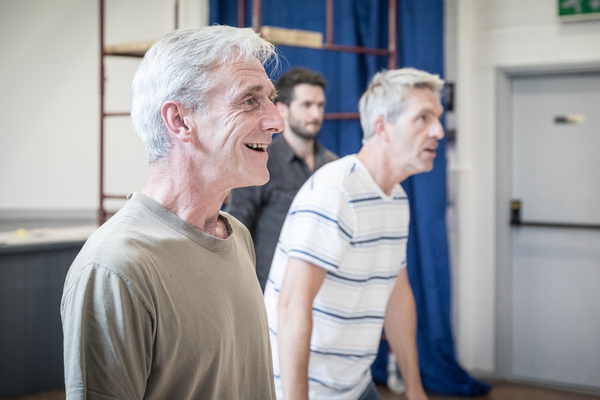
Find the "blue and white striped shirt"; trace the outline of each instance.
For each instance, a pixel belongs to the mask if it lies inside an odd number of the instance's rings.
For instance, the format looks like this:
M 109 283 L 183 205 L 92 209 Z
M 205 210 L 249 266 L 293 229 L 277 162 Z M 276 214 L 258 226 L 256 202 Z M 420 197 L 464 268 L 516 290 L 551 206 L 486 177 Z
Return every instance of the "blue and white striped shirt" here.
M 327 275 L 313 303 L 313 325 L 309 363 L 309 398 L 314 399 L 357 399 L 371 380 L 370 368 L 378 349 L 386 306 L 400 269 L 406 266 L 406 246 L 408 237 L 409 209 L 406 194 L 399 184 L 394 186 L 391 195 L 386 195 L 376 183 L 366 168 L 355 156 L 351 155 L 322 167 L 303 186 L 294 200 L 286 218 L 275 254 L 265 292 L 265 296 L 274 362 L 275 384 L 278 398 L 282 399 L 277 343 L 277 302 L 287 263 L 289 257 L 301 259 L 327 270 Z

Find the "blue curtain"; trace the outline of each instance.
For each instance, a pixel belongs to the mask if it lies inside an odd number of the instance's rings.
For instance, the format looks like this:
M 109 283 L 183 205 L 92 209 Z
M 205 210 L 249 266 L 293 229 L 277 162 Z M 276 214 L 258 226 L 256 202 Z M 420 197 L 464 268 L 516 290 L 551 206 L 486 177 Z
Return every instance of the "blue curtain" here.
M 408 249 L 408 272 L 417 305 L 418 321 L 417 341 L 422 379 L 426 389 L 448 395 L 476 396 L 487 393 L 490 387 L 468 375 L 456 362 L 450 319 L 451 300 L 449 262 L 445 220 L 446 200 L 446 181 L 445 140 L 441 140 L 433 171 L 411 177 L 402 184 L 410 199 L 411 219 Z M 281 66 L 268 68 L 269 75 L 273 80 L 290 67 L 304 66 L 319 72 L 327 79 L 326 98 L 326 112 L 358 112 L 358 100 L 374 74 L 388 66 L 387 57 L 364 55 L 280 46 Z M 398 67 L 413 67 L 443 76 L 444 67 L 443 30 L 443 0 L 398 0 Z M 388 48 L 388 0 L 350 0 L 335 2 L 333 42 L 340 45 Z M 280 0 L 262 0 L 262 25 L 322 32 L 325 38 L 326 17 L 324 0 L 307 0 L 299 3 Z M 326 147 L 341 156 L 358 152 L 361 146 L 362 133 L 359 120 L 325 121 L 319 138 Z M 210 22 L 237 26 L 237 0 L 210 0 Z M 374 377 L 385 376 L 385 360 L 378 359 L 375 364 Z M 251 25 L 251 0 L 246 1 L 246 27 Z

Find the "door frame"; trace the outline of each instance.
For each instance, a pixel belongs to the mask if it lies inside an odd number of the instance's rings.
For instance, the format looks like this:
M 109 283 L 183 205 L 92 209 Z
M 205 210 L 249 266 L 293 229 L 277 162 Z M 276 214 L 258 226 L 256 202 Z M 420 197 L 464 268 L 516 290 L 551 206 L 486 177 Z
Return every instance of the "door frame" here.
M 496 133 L 495 137 L 496 151 L 496 264 L 495 356 L 495 374 L 499 378 L 512 381 L 566 389 L 598 395 L 600 391 L 595 388 L 576 386 L 558 385 L 552 382 L 537 380 L 525 380 L 514 375 L 512 369 L 513 361 L 512 352 L 513 326 L 512 299 L 513 289 L 511 227 L 509 223 L 510 219 L 510 203 L 512 191 L 513 165 L 512 147 L 513 143 L 513 117 L 512 113 L 513 101 L 513 83 L 516 78 L 568 75 L 576 75 L 590 73 L 600 73 L 600 61 L 592 62 L 506 66 L 500 66 L 495 69 L 496 89 Z

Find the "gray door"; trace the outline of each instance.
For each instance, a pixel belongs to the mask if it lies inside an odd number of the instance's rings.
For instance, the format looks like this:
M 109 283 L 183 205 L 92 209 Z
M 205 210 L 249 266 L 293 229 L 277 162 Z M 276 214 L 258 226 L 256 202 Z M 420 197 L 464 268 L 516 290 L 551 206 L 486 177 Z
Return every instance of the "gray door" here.
M 512 229 L 512 376 L 521 380 L 579 387 L 600 388 L 600 230 L 520 226 Z M 583 224 L 600 225 L 600 75 L 582 74 L 519 78 L 513 79 L 513 134 L 512 197 L 521 201 L 521 220 L 550 223 Z

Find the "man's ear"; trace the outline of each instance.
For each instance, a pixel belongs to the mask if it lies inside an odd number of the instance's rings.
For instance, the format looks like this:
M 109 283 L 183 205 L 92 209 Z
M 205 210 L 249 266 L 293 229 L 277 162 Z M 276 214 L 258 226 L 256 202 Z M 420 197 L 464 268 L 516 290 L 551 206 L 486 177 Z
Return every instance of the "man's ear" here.
M 187 142 L 191 141 L 195 125 L 190 113 L 185 109 L 181 103 L 173 100 L 169 100 L 162 105 L 161 112 L 161 116 L 169 134 L 172 138 Z
M 379 116 L 375 119 L 374 124 L 374 135 L 379 136 L 383 141 L 388 142 L 389 142 L 389 132 L 388 125 L 385 120 L 383 116 Z
M 289 107 L 282 102 L 276 102 L 275 105 L 280 114 L 282 118 L 286 121 L 288 120 Z

